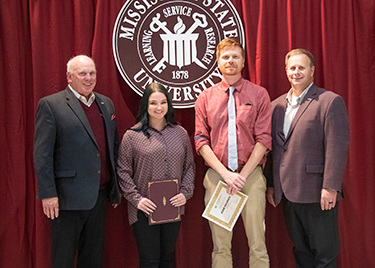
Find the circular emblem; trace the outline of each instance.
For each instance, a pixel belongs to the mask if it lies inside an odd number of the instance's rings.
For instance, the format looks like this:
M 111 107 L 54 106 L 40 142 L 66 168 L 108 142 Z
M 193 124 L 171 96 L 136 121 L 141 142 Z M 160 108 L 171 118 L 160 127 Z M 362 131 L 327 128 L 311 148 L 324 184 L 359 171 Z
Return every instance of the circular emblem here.
M 244 34 L 242 24 L 237 12 L 229 0 L 128 0 L 124 5 L 118 15 L 113 32 L 113 52 L 117 67 L 123 78 L 134 91 L 142 97 L 145 87 L 152 82 L 162 83 L 168 90 L 175 108 L 186 108 L 193 107 L 197 98 L 202 91 L 221 81 L 221 74 L 218 69 L 216 61 L 216 46 L 223 39 L 229 37 L 236 37 L 244 44 Z

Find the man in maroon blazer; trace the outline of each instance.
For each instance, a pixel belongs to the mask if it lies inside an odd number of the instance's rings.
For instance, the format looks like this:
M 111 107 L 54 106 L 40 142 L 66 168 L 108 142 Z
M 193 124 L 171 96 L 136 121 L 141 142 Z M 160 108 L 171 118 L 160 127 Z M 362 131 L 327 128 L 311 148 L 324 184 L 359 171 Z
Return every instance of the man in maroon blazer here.
M 337 223 L 337 201 L 342 198 L 342 182 L 346 165 L 349 140 L 349 122 L 344 100 L 337 94 L 320 88 L 313 84 L 313 77 L 315 68 L 313 55 L 309 51 L 302 49 L 295 49 L 288 53 L 285 60 L 286 66 L 286 73 L 291 85 L 289 92 L 281 96 L 272 102 L 273 109 L 272 122 L 272 136 L 273 140 L 272 151 L 269 155 L 265 172 L 268 182 L 267 199 L 274 207 L 283 201 L 284 214 L 289 234 L 294 244 L 294 255 L 298 267 L 336 267 L 336 257 L 339 251 L 340 245 Z

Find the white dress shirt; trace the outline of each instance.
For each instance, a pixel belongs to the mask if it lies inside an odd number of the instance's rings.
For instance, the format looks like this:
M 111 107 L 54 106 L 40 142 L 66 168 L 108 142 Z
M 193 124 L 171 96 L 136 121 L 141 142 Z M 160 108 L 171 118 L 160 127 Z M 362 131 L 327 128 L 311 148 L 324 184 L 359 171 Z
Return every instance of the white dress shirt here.
M 95 99 L 95 95 L 92 91 L 91 95 L 88 100 L 86 99 L 87 98 L 81 95 L 76 91 L 69 85 L 68 85 L 71 90 L 78 99 L 84 104 L 89 107 L 91 106 Z
M 285 114 L 283 130 L 284 136 L 287 137 L 292 122 L 298 110 L 303 99 L 311 87 L 313 83 L 311 83 L 298 97 L 293 94 L 292 89 L 290 89 L 288 93 L 286 98 L 287 102 L 287 106 Z

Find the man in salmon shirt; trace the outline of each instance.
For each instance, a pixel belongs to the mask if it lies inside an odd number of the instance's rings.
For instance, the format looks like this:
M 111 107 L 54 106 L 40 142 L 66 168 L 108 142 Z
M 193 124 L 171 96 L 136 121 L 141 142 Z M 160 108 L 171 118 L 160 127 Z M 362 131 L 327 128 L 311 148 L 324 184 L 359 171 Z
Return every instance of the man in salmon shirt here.
M 271 149 L 271 107 L 269 95 L 265 88 L 254 84 L 243 78 L 241 74 L 245 60 L 245 51 L 240 43 L 235 38 L 226 38 L 219 43 L 217 49 L 218 67 L 222 74 L 222 81 L 201 93 L 195 104 L 195 144 L 197 153 L 201 155 L 209 167 L 204 179 L 205 195 L 205 205 L 209 201 L 219 181 L 227 183 L 227 193 L 232 195 L 240 191 L 249 196 L 241 214 L 244 224 L 249 247 L 249 264 L 251 268 L 262 268 L 269 267 L 269 259 L 265 243 L 265 231 L 264 227 L 266 182 L 261 166 L 266 160 L 265 155 L 266 151 Z M 209 221 L 214 246 L 212 256 L 212 268 L 227 268 L 232 267 L 232 258 L 231 249 L 232 233 L 216 224 Z

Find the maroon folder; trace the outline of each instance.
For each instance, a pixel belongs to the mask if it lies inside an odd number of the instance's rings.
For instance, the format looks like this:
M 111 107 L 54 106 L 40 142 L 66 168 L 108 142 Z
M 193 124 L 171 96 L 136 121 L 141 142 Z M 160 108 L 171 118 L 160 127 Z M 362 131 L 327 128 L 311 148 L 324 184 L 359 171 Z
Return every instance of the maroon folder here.
M 148 198 L 156 204 L 157 208 L 154 212 L 149 214 L 149 225 L 159 224 L 173 222 L 181 221 L 180 207 L 175 207 L 170 204 L 170 199 L 174 196 L 179 193 L 179 184 L 178 179 L 169 179 L 167 180 L 160 180 L 152 181 L 148 183 Z

